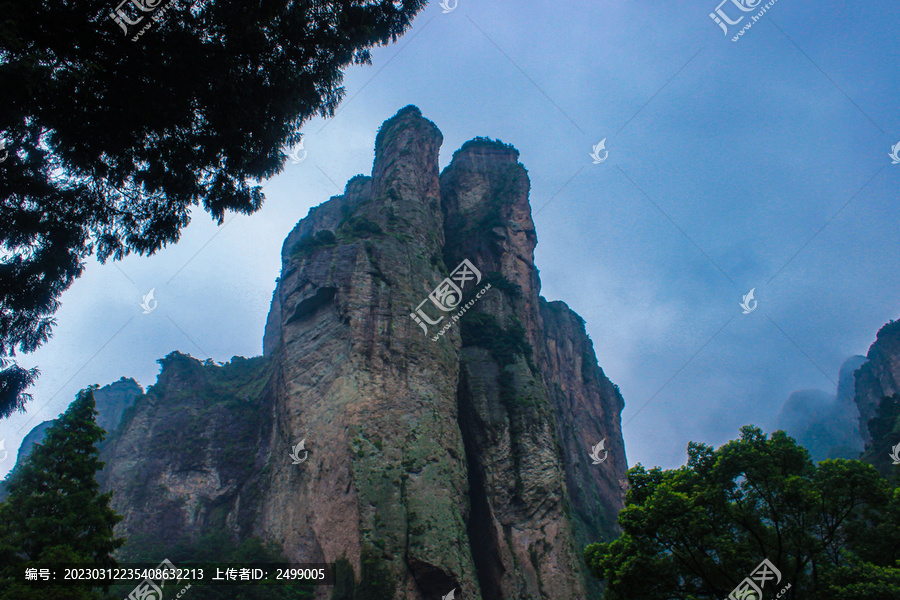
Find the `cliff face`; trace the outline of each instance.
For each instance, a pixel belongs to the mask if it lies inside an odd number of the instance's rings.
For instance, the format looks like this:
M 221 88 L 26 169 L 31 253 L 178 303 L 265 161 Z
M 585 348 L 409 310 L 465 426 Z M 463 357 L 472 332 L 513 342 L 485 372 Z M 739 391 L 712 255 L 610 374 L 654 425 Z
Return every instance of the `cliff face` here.
M 103 489 L 114 492 L 112 506 L 124 518 L 117 531 L 128 538 L 127 550 L 144 545 L 154 548 L 165 548 L 203 531 L 226 528 L 240 538 L 250 536 L 250 525 L 255 517 L 254 500 L 259 496 L 259 474 L 269 458 L 271 432 L 265 428 L 270 425 L 273 397 L 270 368 L 262 358 L 248 359 L 237 357 L 222 367 L 173 352 L 159 362 L 163 368 L 156 383 L 123 416 L 121 425 L 101 448 L 101 458 L 106 464 L 98 479 Z M 156 555 L 145 559 L 163 560 Z
M 856 374 L 855 399 L 860 415 L 860 433 L 867 444 L 872 441 L 867 425 L 874 416 L 882 398 L 900 394 L 900 321 L 893 321 L 881 327 L 876 336 L 876 341 L 871 345 L 867 354 L 867 362 L 859 368 Z
M 380 564 L 395 582 L 397 598 L 435 597 L 458 587 L 465 597 L 475 597 L 477 589 L 465 528 L 468 511 L 465 451 L 457 420 L 458 343 L 435 343 L 424 337 L 409 313 L 443 276 L 439 267 L 443 241 L 437 162 L 442 135 L 432 123 L 409 111 L 385 123 L 378 136 L 372 177 L 352 179 L 343 197 L 334 198 L 310 213 L 287 238 L 282 255 L 284 263 L 265 343 L 280 370 L 275 434 L 286 453 L 290 445 L 306 437 L 313 460 L 300 468 L 283 459 L 273 464 L 272 484 L 262 502 L 260 528 L 282 544 L 289 554 L 331 561 L 345 556 L 353 565 Z M 359 569 L 365 587 L 377 578 Z
M 16 465 L 21 464 L 29 455 L 35 444 L 41 444 L 47 431 L 57 420 L 53 420 L 43 421 L 33 428 L 23 439 L 18 451 L 16 459 Z
M 134 379 L 122 377 L 120 380 L 94 391 L 95 406 L 97 411 L 97 424 L 105 430 L 108 435 L 116 429 L 125 410 L 132 405 L 136 397 L 140 396 L 144 391 Z M 24 438 L 19 448 L 17 456 L 17 464 L 24 460 L 31 451 L 34 444 L 41 444 L 47 429 L 55 423 L 55 419 L 42 422 L 33 428 Z
M 287 237 L 282 250 L 282 273 L 274 293 L 264 339 L 264 357 L 217 366 L 178 355 L 166 357 L 159 380 L 128 414 L 104 453 L 106 488 L 115 490 L 114 507 L 125 515 L 122 534 L 170 541 L 222 526 L 238 537 L 258 536 L 277 543 L 289 559 L 306 562 L 347 560 L 354 571 L 348 584 L 364 597 L 418 599 L 444 596 L 455 588 L 463 599 L 597 597 L 596 586 L 586 580 L 579 553 L 585 544 L 613 536 L 626 465 L 620 426 L 623 398 L 599 368 L 582 320 L 562 303 L 543 300 L 532 254 L 537 241 L 528 203 L 529 180 L 514 148 L 481 138 L 465 144 L 442 174 L 437 173 L 441 133 L 412 106 L 385 122 L 378 134 L 372 176 L 351 179 L 344 193 L 311 210 Z M 592 465 L 589 450 L 605 438 L 604 461 Z M 299 465 L 288 455 L 303 440 Z
M 478 267 L 491 287 L 466 314 L 461 323 L 460 374 L 458 392 L 461 431 L 466 442 L 472 511 L 468 529 L 484 598 L 539 597 L 563 597 L 579 590 L 580 551 L 589 540 L 613 533 L 612 523 L 621 504 L 619 479 L 626 468 L 620 429 L 621 397 L 599 368 L 582 320 L 562 302 L 548 303 L 539 297 L 540 283 L 532 255 L 537 242 L 528 199 L 530 182 L 514 148 L 486 140 L 474 140 L 464 145 L 440 177 L 446 236 L 444 260 L 449 267 L 467 260 Z M 597 466 L 588 463 L 588 449 L 605 437 L 612 441 L 611 458 Z

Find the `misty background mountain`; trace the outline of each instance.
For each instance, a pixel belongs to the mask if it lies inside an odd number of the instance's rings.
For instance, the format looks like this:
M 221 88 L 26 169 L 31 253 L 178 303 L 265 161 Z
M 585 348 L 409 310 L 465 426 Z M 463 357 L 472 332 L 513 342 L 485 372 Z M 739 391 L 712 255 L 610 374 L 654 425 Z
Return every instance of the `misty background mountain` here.
M 860 413 L 855 401 L 855 373 L 866 361 L 866 357 L 857 355 L 847 359 L 841 367 L 838 377 L 836 392 L 831 393 L 815 389 L 794 391 L 784 403 L 778 416 L 777 428 L 785 431 L 809 451 L 812 458 L 817 461 L 829 458 L 857 459 L 864 448 L 864 440 L 860 431 Z

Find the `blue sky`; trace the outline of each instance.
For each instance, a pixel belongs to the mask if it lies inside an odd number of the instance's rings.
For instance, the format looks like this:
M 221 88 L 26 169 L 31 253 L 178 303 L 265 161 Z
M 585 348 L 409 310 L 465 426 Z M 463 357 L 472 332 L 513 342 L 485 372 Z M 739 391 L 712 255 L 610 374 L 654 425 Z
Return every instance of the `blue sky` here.
M 0 436 L 12 456 L 24 435 L 41 420 L 56 417 L 84 386 L 130 376 L 146 387 L 156 381 L 157 359 L 175 350 L 217 360 L 258 355 L 284 237 L 309 208 L 340 192 L 350 176 L 370 172 L 377 127 L 401 107 L 415 103 L 444 133 L 441 168 L 464 141 L 481 134 L 515 145 L 532 181 L 531 199 L 539 242 L 535 253 L 546 299 L 565 301 L 585 319 L 601 365 L 627 401 L 623 417 L 628 462 L 670 468 L 683 464 L 690 439 L 719 446 L 749 422 L 770 430 L 788 393 L 805 387 L 833 391 L 840 364 L 851 354 L 864 354 L 880 326 L 900 313 L 896 188 L 900 170 L 887 155 L 900 138 L 897 92 L 900 88 L 900 51 L 894 35 L 900 26 L 900 7 L 895 3 L 802 3 L 780 0 L 735 43 L 709 17 L 719 2 L 691 0 L 678 6 L 644 1 L 479 3 L 463 0 L 448 14 L 433 2 L 398 43 L 373 51 L 373 66 L 352 67 L 345 76 L 346 98 L 333 120 L 314 119 L 304 126 L 306 158 L 266 183 L 266 204 L 255 216 L 235 216 L 219 229 L 199 210 L 179 243 L 151 257 L 135 257 L 102 266 L 94 262 L 63 297 L 53 340 L 21 362 L 43 370 L 27 413 L 0 422 Z M 159 304 L 156 311 L 144 315 L 138 303 L 152 287 Z M 588 153 L 604 137 L 609 158 L 594 165 Z M 738 303 L 754 287 L 758 308 L 745 316 Z M 730 2 L 722 8 L 734 19 L 742 13 Z M 0 476 L 12 467 L 12 458 L 0 464 Z

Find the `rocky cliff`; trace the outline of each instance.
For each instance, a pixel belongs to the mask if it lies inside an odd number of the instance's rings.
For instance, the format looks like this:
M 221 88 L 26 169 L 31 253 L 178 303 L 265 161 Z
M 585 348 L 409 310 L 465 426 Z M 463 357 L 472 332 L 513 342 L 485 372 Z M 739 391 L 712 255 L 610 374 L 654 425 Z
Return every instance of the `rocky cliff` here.
M 53 420 L 43 421 L 29 431 L 23 439 L 18 449 L 16 460 L 16 465 L 22 464 L 25 459 L 27 458 L 35 444 L 41 444 L 47 431 L 56 421 L 54 418 Z
M 125 410 L 132 405 L 135 399 L 143 393 L 143 389 L 134 379 L 123 377 L 119 380 L 94 391 L 95 406 L 97 411 L 97 424 L 105 430 L 108 434 L 114 431 L 118 425 Z M 42 422 L 33 428 L 24 438 L 19 448 L 17 456 L 17 464 L 24 460 L 30 452 L 34 444 L 41 444 L 47 429 L 55 423 L 55 419 Z
M 868 427 L 869 421 L 874 417 L 882 398 L 900 394 L 900 321 L 891 321 L 879 330 L 873 343 L 868 350 L 866 363 L 856 371 L 855 399 L 860 415 L 860 433 L 868 445 L 872 440 Z
M 353 177 L 342 194 L 315 208 L 288 234 L 264 338 L 264 356 L 217 365 L 177 354 L 165 357 L 158 383 L 136 402 L 104 449 L 104 486 L 115 491 L 114 508 L 126 517 L 119 529 L 135 543 L 172 544 L 212 528 L 273 541 L 290 560 L 345 564 L 337 590 L 355 590 L 356 598 L 436 599 L 456 588 L 457 598 L 476 599 L 599 597 L 597 587 L 586 578 L 580 555 L 585 544 L 614 536 L 626 465 L 620 422 L 623 398 L 600 369 L 582 320 L 563 303 L 544 301 L 532 255 L 537 241 L 528 200 L 530 181 L 514 147 L 482 138 L 465 143 L 442 174 L 437 167 L 442 134 L 416 107 L 407 107 L 385 122 L 378 133 L 372 175 Z M 588 456 L 601 440 L 604 448 Z
M 142 387 L 133 379 L 122 377 L 118 381 L 95 390 L 94 393 L 97 423 L 107 432 L 107 438 L 100 444 L 101 449 L 120 423 L 124 411 L 132 405 L 137 397 L 143 393 Z M 28 456 L 35 444 L 41 444 L 48 429 L 57 422 L 53 419 L 41 422 L 29 431 L 23 439 L 17 453 L 15 466 L 20 465 Z M 0 480 L 0 501 L 5 500 L 7 496 L 5 482 Z

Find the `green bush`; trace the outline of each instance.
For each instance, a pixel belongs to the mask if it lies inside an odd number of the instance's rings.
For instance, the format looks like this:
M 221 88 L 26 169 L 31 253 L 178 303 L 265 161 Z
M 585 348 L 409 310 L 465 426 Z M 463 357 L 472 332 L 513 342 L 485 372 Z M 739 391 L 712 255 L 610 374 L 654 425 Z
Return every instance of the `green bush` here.
M 376 223 L 364 217 L 351 217 L 343 224 L 341 228 L 346 229 L 351 237 L 367 237 L 372 234 L 376 235 L 380 235 L 384 233 L 380 226 Z
M 474 147 L 490 147 L 502 150 L 506 150 L 514 152 L 517 160 L 519 156 L 518 150 L 511 144 L 504 143 L 504 142 L 486 137 L 479 136 L 465 142 L 453 155 L 453 160 L 455 160 L 458 155 Z
M 521 294 L 521 286 L 508 280 L 499 272 L 493 271 L 495 272 L 486 272 L 484 276 L 484 284 L 490 283 L 492 287 L 506 293 L 511 298 L 518 298 Z
M 315 250 L 319 248 L 335 246 L 337 242 L 335 234 L 328 230 L 320 230 L 314 234 L 305 236 L 292 247 L 291 256 L 295 258 L 302 256 L 306 256 L 310 254 Z
M 355 600 L 393 600 L 396 586 L 395 581 L 386 567 L 380 553 L 374 549 L 364 548 L 361 557 L 361 573 L 360 582 L 355 594 Z
M 520 355 L 526 358 L 530 368 L 535 371 L 532 361 L 532 349 L 526 338 L 524 329 L 518 320 L 512 319 L 509 328 L 503 328 L 494 316 L 483 312 L 468 312 L 462 317 L 461 328 L 462 346 L 477 346 L 488 350 L 501 367 L 514 364 L 516 355 Z

